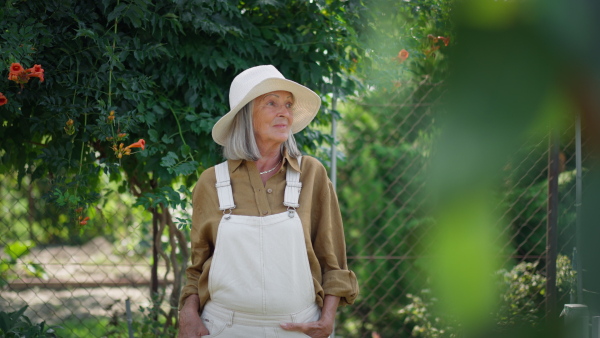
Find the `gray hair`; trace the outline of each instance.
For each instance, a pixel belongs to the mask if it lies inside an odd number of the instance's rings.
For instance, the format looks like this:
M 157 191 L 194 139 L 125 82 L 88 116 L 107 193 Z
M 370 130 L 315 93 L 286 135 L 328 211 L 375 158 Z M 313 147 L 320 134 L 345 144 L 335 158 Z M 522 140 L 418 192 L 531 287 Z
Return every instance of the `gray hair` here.
M 232 122 L 226 144 L 223 149 L 224 158 L 231 160 L 241 160 L 256 161 L 262 157 L 258 148 L 254 134 L 253 125 L 253 100 L 240 109 L 234 118 Z M 302 155 L 298 148 L 293 134 L 290 129 L 289 137 L 282 145 L 281 151 L 283 155 L 284 148 L 288 150 L 289 157 L 296 158 Z

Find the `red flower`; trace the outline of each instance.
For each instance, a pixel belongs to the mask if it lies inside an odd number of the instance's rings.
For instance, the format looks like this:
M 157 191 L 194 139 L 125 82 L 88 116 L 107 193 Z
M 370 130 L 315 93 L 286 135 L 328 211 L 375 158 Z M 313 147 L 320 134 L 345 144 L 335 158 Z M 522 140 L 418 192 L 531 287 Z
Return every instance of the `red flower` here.
M 44 82 L 44 77 L 43 73 L 32 73 L 27 75 L 29 78 L 36 77 L 40 79 L 40 82 Z
M 37 64 L 30 68 L 25 71 L 29 74 L 27 75 L 30 79 L 32 77 L 36 77 L 40 79 L 40 82 L 44 82 L 44 69 L 41 67 L 42 66 Z
M 2 93 L 0 93 L 0 106 L 1 106 L 7 103 L 8 101 L 4 94 Z
M 143 151 L 145 148 L 145 141 L 144 139 L 140 139 L 139 141 L 132 144 L 126 147 L 126 149 L 137 148 L 141 148 Z
M 41 67 L 42 66 L 37 64 L 32 67 L 28 69 L 27 68 L 27 72 L 32 73 L 43 73 L 44 71 L 45 70 Z
M 17 83 L 21 85 L 21 87 L 23 87 L 22 85 L 28 82 L 29 78 L 28 74 L 24 71 L 20 71 L 22 72 L 10 72 L 8 78 L 8 79 Z
M 397 58 L 399 62 L 404 62 L 409 56 L 409 52 L 404 49 L 402 49 L 398 54 Z
M 28 69 L 24 69 L 21 64 L 17 63 L 12 63 L 10 69 L 8 79 L 15 82 L 19 84 L 23 87 L 22 85 L 28 82 L 30 78 L 35 77 L 39 78 L 42 83 L 44 80 L 44 70 L 41 66 L 37 64 L 32 67 Z
M 91 217 L 86 217 L 78 223 L 81 225 L 86 225 L 88 221 L 90 218 Z M 81 217 L 80 218 L 81 220 Z
M 23 88 L 23 84 L 27 83 L 29 81 L 29 77 L 26 70 L 18 63 L 12 63 L 10 67 L 10 69 L 8 79 L 17 83 L 21 85 L 21 88 Z
M 21 63 L 12 63 L 10 67 L 10 73 L 19 73 L 24 71 L 24 68 L 19 64 Z

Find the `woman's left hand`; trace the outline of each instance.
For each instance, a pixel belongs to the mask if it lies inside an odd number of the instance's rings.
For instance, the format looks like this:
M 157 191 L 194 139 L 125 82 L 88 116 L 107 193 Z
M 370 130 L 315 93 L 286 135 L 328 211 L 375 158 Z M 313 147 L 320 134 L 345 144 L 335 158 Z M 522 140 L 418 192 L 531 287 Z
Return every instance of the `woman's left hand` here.
M 285 330 L 301 332 L 312 338 L 326 338 L 330 336 L 333 331 L 336 311 L 341 297 L 330 295 L 325 295 L 324 302 L 320 319 L 314 322 L 300 323 L 284 323 L 279 325 Z
M 333 321 L 329 322 L 330 321 L 320 320 L 315 322 L 301 323 L 284 323 L 279 325 L 285 330 L 301 332 L 313 338 L 326 338 L 330 336 L 333 331 Z

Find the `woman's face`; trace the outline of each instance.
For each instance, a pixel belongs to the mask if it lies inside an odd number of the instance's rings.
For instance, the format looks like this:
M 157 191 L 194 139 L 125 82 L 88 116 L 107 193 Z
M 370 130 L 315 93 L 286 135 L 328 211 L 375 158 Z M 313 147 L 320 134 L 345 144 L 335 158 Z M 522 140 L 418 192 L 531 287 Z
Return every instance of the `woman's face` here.
M 274 143 L 278 145 L 286 141 L 291 132 L 291 128 L 293 121 L 292 109 L 293 101 L 293 97 L 292 93 L 285 91 L 275 91 L 262 95 L 254 100 L 253 111 L 253 125 L 256 141 L 258 146 L 268 146 Z

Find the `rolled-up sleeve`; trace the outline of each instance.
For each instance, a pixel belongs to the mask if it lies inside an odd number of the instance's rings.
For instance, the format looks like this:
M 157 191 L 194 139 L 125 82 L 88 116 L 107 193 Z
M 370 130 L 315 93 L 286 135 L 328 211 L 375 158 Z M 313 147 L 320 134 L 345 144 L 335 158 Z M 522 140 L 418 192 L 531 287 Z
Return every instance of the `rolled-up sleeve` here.
M 204 207 L 206 204 L 213 206 L 214 202 L 206 200 L 206 185 L 203 181 L 202 176 L 193 191 L 192 198 L 193 202 L 192 225 L 190 236 L 191 242 L 191 263 L 186 270 L 186 283 L 181 292 L 179 304 L 179 311 L 184 304 L 187 297 L 193 294 L 198 294 L 201 306 L 200 311 L 209 298 L 208 285 L 208 272 L 210 268 L 214 246 L 212 243 L 212 227 L 207 222 Z
M 316 213 L 313 215 L 315 224 L 317 225 L 313 245 L 315 253 L 321 267 L 322 277 L 321 285 L 323 289 L 324 295 L 331 295 L 340 297 L 340 306 L 353 304 L 358 294 L 358 285 L 356 277 L 354 273 L 348 269 L 347 263 L 345 239 L 343 226 L 340 209 L 335 191 L 331 182 L 327 179 L 327 184 L 324 183 L 319 202 L 314 205 Z

